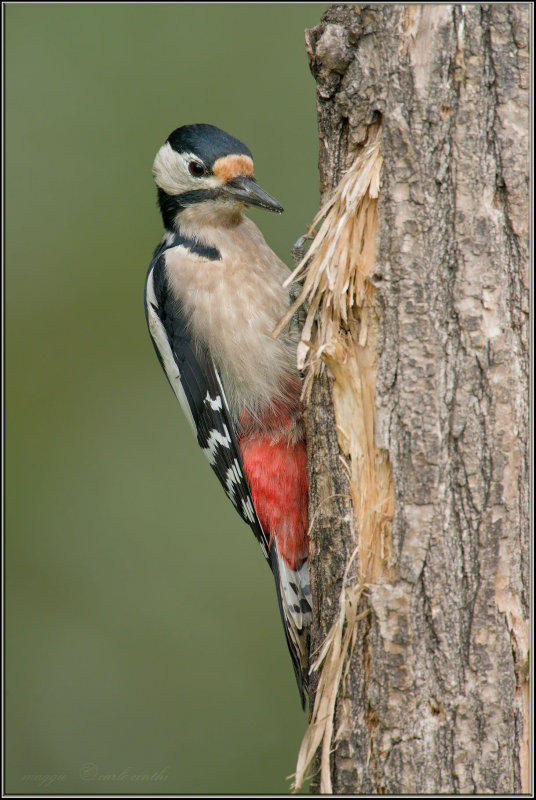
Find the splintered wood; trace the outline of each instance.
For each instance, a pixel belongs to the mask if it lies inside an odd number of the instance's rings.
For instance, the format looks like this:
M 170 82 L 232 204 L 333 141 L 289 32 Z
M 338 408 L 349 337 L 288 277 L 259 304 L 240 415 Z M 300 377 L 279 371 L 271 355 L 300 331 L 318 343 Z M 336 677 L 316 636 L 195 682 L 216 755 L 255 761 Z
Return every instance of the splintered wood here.
M 279 335 L 299 306 L 306 304 L 308 311 L 298 349 L 298 367 L 305 371 L 304 396 L 309 396 L 315 376 L 325 364 L 334 376 L 333 397 L 339 445 L 349 462 L 351 476 L 351 494 L 358 533 L 358 573 L 362 584 L 390 579 L 390 529 L 394 511 L 394 493 L 391 469 L 386 452 L 378 449 L 375 443 L 375 394 L 379 319 L 374 303 L 375 289 L 369 279 L 374 269 L 376 249 L 377 203 L 382 157 L 380 151 L 380 125 L 370 127 L 368 138 L 353 163 L 314 220 L 313 227 L 322 222 L 309 250 L 286 284 L 301 281 L 303 290 L 273 335 Z
M 368 137 L 351 166 L 314 220 L 313 227 L 320 225 L 308 252 L 286 283 L 302 282 L 302 291 L 274 334 L 278 335 L 303 303 L 308 310 L 298 349 L 298 365 L 304 372 L 304 398 L 310 396 L 314 378 L 326 365 L 333 376 L 333 399 L 339 444 L 350 470 L 350 490 L 357 532 L 356 549 L 346 568 L 337 617 L 310 669 L 320 673 L 310 724 L 301 745 L 293 787 L 296 792 L 302 787 L 316 751 L 321 746 L 320 793 L 332 794 L 329 758 L 333 745 L 336 700 L 341 683 L 344 679 L 355 640 L 357 622 L 362 615 L 357 613 L 360 597 L 367 585 L 392 580 L 391 553 L 391 527 L 394 511 L 394 491 L 391 467 L 387 453 L 377 448 L 375 441 L 375 395 L 379 321 L 374 302 L 375 289 L 370 280 L 375 265 L 379 180 L 382 161 L 380 150 L 380 125 L 370 127 Z M 350 570 L 353 560 L 358 567 Z

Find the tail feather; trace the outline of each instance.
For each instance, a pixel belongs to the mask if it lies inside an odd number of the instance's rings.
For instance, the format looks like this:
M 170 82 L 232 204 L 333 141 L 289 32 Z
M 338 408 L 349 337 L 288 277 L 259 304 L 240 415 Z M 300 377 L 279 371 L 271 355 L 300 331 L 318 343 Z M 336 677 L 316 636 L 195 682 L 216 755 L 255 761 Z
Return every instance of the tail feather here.
M 270 562 L 275 581 L 279 607 L 288 646 L 292 659 L 302 705 L 304 709 L 308 689 L 309 667 L 310 628 L 312 614 L 312 601 L 308 561 L 304 560 L 297 569 L 290 568 L 280 554 L 277 545 L 276 537 L 274 535 L 270 548 Z

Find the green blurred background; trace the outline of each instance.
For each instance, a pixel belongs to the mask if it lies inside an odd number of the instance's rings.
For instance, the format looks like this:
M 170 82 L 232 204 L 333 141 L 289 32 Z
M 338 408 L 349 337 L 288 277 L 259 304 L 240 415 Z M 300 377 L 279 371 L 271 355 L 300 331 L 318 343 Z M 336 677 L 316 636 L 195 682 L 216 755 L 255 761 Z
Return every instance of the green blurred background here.
M 245 141 L 254 154 L 258 182 L 285 206 L 284 216 L 250 212 L 273 248 L 289 264 L 291 245 L 313 216 L 318 206 L 315 89 L 304 48 L 304 29 L 318 24 L 326 5 L 39 5 L 4 6 L 6 26 L 6 565 L 6 791 L 10 793 L 285 793 L 306 724 L 280 622 L 272 579 L 253 536 L 234 511 L 197 446 L 155 357 L 145 325 L 142 296 L 145 273 L 162 231 L 150 169 L 158 147 L 176 126 L 209 121 Z

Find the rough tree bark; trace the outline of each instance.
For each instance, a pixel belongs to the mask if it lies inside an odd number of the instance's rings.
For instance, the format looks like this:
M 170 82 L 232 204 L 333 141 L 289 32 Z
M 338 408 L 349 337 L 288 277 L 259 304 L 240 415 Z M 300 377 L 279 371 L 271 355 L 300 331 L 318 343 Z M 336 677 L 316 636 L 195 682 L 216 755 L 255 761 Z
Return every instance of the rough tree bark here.
M 312 790 L 338 793 L 515 793 L 529 790 L 528 709 L 529 351 L 528 349 L 528 5 L 332 6 L 306 36 L 310 65 L 317 82 L 321 191 L 325 200 L 376 134 L 383 159 L 378 195 L 375 268 L 365 280 L 369 301 L 357 299 L 340 330 L 345 351 L 332 344 L 321 353 L 310 330 L 310 349 L 327 365 L 312 380 L 306 410 L 311 472 L 311 569 L 314 598 L 313 648 L 318 652 L 338 617 L 357 634 L 347 647 L 351 656 L 339 672 L 333 726 L 326 751 L 329 771 L 320 777 L 320 758 L 317 750 Z M 367 415 L 350 382 L 339 381 L 338 366 L 355 358 L 373 399 L 369 454 L 348 444 L 352 432 L 345 430 L 344 402 L 358 415 Z M 360 477 L 374 484 L 384 468 L 384 509 L 355 508 Z M 344 572 L 358 607 L 340 617 Z M 376 514 L 365 550 L 362 539 L 370 515 Z M 321 667 L 313 675 L 311 701 L 314 703 Z M 366 357 L 371 370 L 365 375 L 359 366 Z

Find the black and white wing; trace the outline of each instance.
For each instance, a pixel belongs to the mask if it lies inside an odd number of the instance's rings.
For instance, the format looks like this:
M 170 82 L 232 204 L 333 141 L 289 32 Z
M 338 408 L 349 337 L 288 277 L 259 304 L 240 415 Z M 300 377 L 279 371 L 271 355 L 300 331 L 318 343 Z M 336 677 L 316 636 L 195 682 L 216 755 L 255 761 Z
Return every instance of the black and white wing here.
M 312 601 L 309 568 L 308 560 L 304 560 L 297 569 L 290 568 L 278 551 L 277 540 L 274 535 L 270 549 L 270 562 L 276 585 L 278 602 L 288 648 L 291 655 L 303 709 L 304 708 L 309 682 L 310 627 L 312 619 Z
M 210 355 L 197 343 L 193 341 L 179 303 L 172 295 L 169 289 L 165 266 L 165 252 L 167 248 L 165 242 L 156 250 L 147 275 L 145 290 L 145 307 L 148 327 L 158 357 L 170 384 L 182 407 L 212 468 L 220 481 L 227 495 L 241 516 L 251 526 L 265 557 L 269 562 L 269 543 L 257 517 L 248 483 L 244 473 L 241 456 L 221 379 Z
M 274 574 L 280 611 L 287 643 L 292 659 L 302 704 L 304 708 L 308 679 L 309 628 L 311 617 L 311 593 L 307 561 L 296 571 L 289 568 L 279 554 L 274 536 L 271 544 L 258 519 L 243 464 L 221 378 L 209 353 L 191 338 L 180 303 L 169 290 L 165 264 L 165 250 L 182 242 L 170 237 L 169 242 L 163 242 L 156 250 L 147 275 L 145 290 L 145 304 L 147 323 L 157 355 L 172 388 L 179 401 L 199 443 L 228 496 L 245 522 L 251 527 Z

